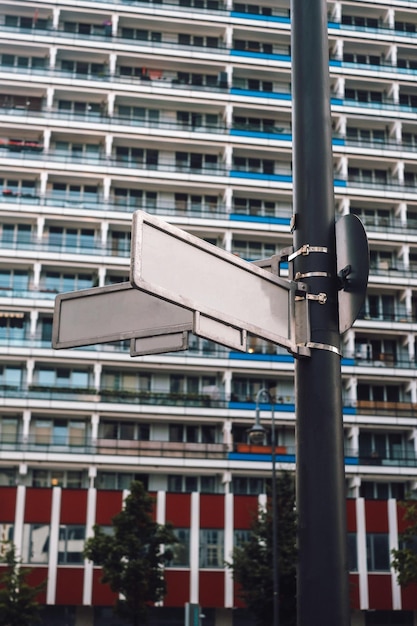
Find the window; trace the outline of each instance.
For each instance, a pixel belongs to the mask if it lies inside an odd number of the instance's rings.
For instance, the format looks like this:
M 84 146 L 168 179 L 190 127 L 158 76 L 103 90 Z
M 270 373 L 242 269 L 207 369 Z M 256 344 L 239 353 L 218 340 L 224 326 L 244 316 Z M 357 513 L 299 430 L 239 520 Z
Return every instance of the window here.
M 375 499 L 386 500 L 390 498 L 394 498 L 398 500 L 404 500 L 407 492 L 406 483 L 390 482 L 379 482 L 363 481 L 362 479 L 360 489 L 360 497 L 367 499 Z
M 270 54 L 277 53 L 289 56 L 289 52 L 288 48 L 282 48 L 279 50 L 274 50 L 273 44 L 265 42 L 255 41 L 253 40 L 251 41 L 235 39 L 233 45 L 234 49 L 242 51 L 257 53 Z
M 181 45 L 189 45 L 193 46 L 202 47 L 217 48 L 219 45 L 219 38 L 211 36 L 204 36 L 187 34 L 183 34 L 179 33 L 178 36 L 178 43 Z
M 0 314 L 0 339 L 10 341 L 23 341 L 25 334 L 25 328 L 28 322 L 24 313 L 9 313 L 5 312 Z
M 357 542 L 356 533 L 352 533 L 348 532 L 347 535 L 347 543 L 348 563 L 348 567 L 350 572 L 357 571 Z
M 232 481 L 232 489 L 233 493 L 241 495 L 258 495 L 266 492 L 266 487 L 264 478 L 247 477 L 243 476 L 233 476 Z M 245 442 L 247 439 L 247 428 L 245 428 Z
M 159 121 L 159 110 L 151 109 L 147 109 L 142 107 L 119 105 L 118 108 L 118 114 L 119 116 L 130 120 L 157 126 Z
M 243 546 L 245 544 L 249 542 L 252 534 L 252 531 L 249 529 L 235 529 L 234 532 L 234 546 L 239 548 Z
M 26 247 L 27 244 L 31 242 L 31 234 L 32 228 L 30 224 L 3 224 L 1 227 L 1 242 L 7 245 L 11 245 L 19 247 Z
M 200 568 L 219 568 L 224 566 L 224 531 L 217 529 L 200 529 L 199 539 L 200 539 L 199 564 Z
M 388 534 L 382 533 L 368 533 L 366 536 L 367 564 L 368 572 L 381 571 L 390 571 L 390 558 Z
M 6 387 L 20 387 L 22 380 L 22 368 L 18 366 L 0 366 L 0 385 L 4 385 Z
M 60 292 L 64 292 L 71 291 L 93 287 L 95 279 L 92 274 L 86 274 L 82 273 L 78 274 L 74 274 L 65 272 L 51 271 L 46 271 L 43 276 L 42 287 L 45 290 L 59 293 Z
M 109 489 L 126 490 L 130 489 L 131 483 L 135 480 L 142 482 L 146 490 L 148 489 L 149 478 L 149 474 L 135 474 L 127 472 L 126 473 L 108 472 L 103 472 L 99 471 L 97 474 L 96 484 L 98 489 Z
M 49 555 L 50 527 L 49 525 L 41 524 L 24 524 L 23 531 L 23 540 L 22 559 L 24 563 L 35 564 L 44 564 L 48 563 Z
M 72 252 L 93 250 L 95 245 L 95 232 L 93 229 L 79 228 L 74 228 L 55 226 L 50 225 L 47 232 L 49 247 L 58 251 L 67 251 Z
M 116 159 L 121 162 L 127 163 L 130 165 L 153 167 L 155 169 L 158 164 L 158 150 L 121 146 L 116 146 Z
M 58 107 L 59 111 L 79 115 L 89 115 L 94 114 L 98 115 L 101 111 L 101 107 L 100 103 L 88 102 L 73 101 L 65 100 L 60 100 L 58 103 Z
M 2 467 L 4 468 L 0 468 L 0 486 L 15 486 L 17 483 L 17 470 L 14 468 L 8 468 Z
M 85 445 L 86 439 L 86 423 L 80 420 L 72 420 L 58 419 L 52 420 L 41 418 L 34 418 L 31 423 L 31 433 L 34 444 L 42 444 L 58 446 L 81 446 Z
M 213 425 L 203 425 L 199 426 L 195 425 L 171 424 L 169 426 L 169 441 L 176 442 L 201 443 L 216 443 L 216 427 Z
M 18 440 L 20 428 L 20 422 L 19 418 L 15 417 L 11 417 L 3 416 L 0 421 L 0 425 L 1 443 L 16 443 Z
M 141 374 L 133 370 L 129 370 L 127 371 L 113 371 L 109 372 L 103 371 L 102 382 L 102 386 L 107 389 L 120 390 L 143 391 L 150 391 L 151 387 L 151 375 L 145 373 Z
M 149 441 L 150 436 L 150 424 L 139 424 L 131 422 L 104 421 L 100 423 L 100 437 L 104 439 L 135 440 Z
M 157 192 L 145 192 L 139 189 L 114 188 L 114 194 L 115 204 L 130 207 L 150 209 L 156 208 L 157 202 Z
M 32 487 L 44 487 L 42 488 L 58 486 L 68 488 L 76 488 L 78 489 L 87 486 L 87 478 L 84 472 L 80 471 L 41 470 L 34 470 L 32 472 Z
M 83 555 L 85 536 L 85 526 L 77 525 L 62 525 L 59 529 L 58 556 L 58 564 L 78 564 L 83 563 L 84 558 Z
M 217 162 L 218 158 L 217 155 L 207 154 L 192 153 L 182 152 L 175 152 L 175 163 L 176 167 L 180 170 L 194 170 L 215 169 L 217 166 Z
M 251 260 L 262 259 L 276 254 L 276 245 L 272 243 L 268 243 L 253 241 L 245 241 L 233 240 L 232 247 L 232 253 L 245 259 L 251 261 Z
M 7 546 L 3 544 L 6 542 L 13 541 L 14 533 L 14 525 L 11 523 L 0 522 L 0 557 L 3 557 L 7 549 Z
M 151 31 L 140 29 L 121 27 L 121 36 L 124 38 L 135 39 L 140 41 L 161 42 L 162 40 L 162 33 L 160 32 Z
M 187 212 L 199 214 L 205 211 L 207 211 L 211 213 L 217 210 L 218 202 L 218 196 L 206 195 L 205 196 L 193 194 L 191 195 L 183 193 L 175 193 L 175 209 L 177 213 L 187 213 Z
M 189 567 L 190 563 L 190 530 L 187 528 L 174 528 L 174 533 L 178 540 L 178 543 L 167 547 L 173 552 L 173 557 L 167 566 L 172 567 Z
M 57 182 L 52 184 L 52 194 L 54 203 L 61 201 L 66 205 L 75 206 L 82 208 L 90 203 L 96 208 L 98 200 L 98 187 L 95 185 L 82 185 Z
M 185 493 L 199 492 L 204 493 L 217 493 L 220 491 L 217 487 L 217 481 L 215 476 L 192 476 L 172 475 L 168 475 L 167 480 L 168 492 Z
M 62 71 L 84 76 L 89 75 L 96 76 L 105 74 L 105 65 L 101 63 L 68 60 L 62 59 L 61 63 L 61 67 Z

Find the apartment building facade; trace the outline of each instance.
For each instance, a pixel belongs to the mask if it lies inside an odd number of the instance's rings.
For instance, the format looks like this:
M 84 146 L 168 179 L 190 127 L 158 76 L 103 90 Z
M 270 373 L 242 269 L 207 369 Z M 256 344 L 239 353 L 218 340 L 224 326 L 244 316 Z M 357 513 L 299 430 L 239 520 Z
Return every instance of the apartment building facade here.
M 256 394 L 265 387 L 274 399 L 278 469 L 295 470 L 294 368 L 292 355 L 280 347 L 252 338 L 245 354 L 193 336 L 186 352 L 130 358 L 127 342 L 58 351 L 50 348 L 54 297 L 62 292 L 128 281 L 132 211 L 140 208 L 249 261 L 267 258 L 292 244 L 290 20 L 289 3 L 264 1 L 261 6 L 220 0 L 136 1 L 135 0 L 0 1 L 0 491 L 0 529 L 2 538 L 13 537 L 35 580 L 47 575 L 45 623 L 106 624 L 113 597 L 99 582 L 99 571 L 82 559 L 82 546 L 94 523 L 109 524 L 133 478 L 141 479 L 157 499 L 157 520 L 174 522 L 186 548 L 184 560 L 167 569 L 168 595 L 159 611 L 169 623 L 182 623 L 185 602 L 201 604 L 206 624 L 243 624 L 246 617 L 224 563 L 266 490 L 271 474 L 271 449 L 256 454 L 246 445 L 247 430 L 253 424 Z M 398 500 L 417 494 L 417 383 L 416 379 L 417 261 L 417 116 L 417 4 L 412 0 L 328 2 L 328 21 L 336 217 L 353 212 L 363 220 L 370 240 L 370 280 L 365 306 L 353 328 L 344 335 L 342 359 L 346 480 L 353 624 L 414 624 L 417 599 L 414 589 L 400 590 L 390 566 L 390 549 L 396 547 L 403 522 Z M 272 406 L 265 403 L 261 421 L 267 426 Z

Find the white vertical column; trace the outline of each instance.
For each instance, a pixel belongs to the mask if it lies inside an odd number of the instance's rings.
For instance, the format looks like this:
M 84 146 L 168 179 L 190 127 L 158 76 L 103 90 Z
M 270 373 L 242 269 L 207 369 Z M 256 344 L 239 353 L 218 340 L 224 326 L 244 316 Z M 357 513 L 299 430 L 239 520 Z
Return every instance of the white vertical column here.
M 31 411 L 27 409 L 26 408 L 23 412 L 22 421 L 23 421 L 22 432 L 22 436 L 23 442 L 27 442 L 29 441 L 30 433 Z
M 94 386 L 97 391 L 99 391 L 100 390 L 101 376 L 102 367 L 100 363 L 96 363 L 95 365 L 94 363 Z
M 30 313 L 30 336 L 33 338 L 37 337 L 36 336 L 36 332 L 37 324 L 39 316 L 39 311 L 33 309 Z
M 369 610 L 369 598 L 368 579 L 367 562 L 366 539 L 365 508 L 365 500 L 359 497 L 356 501 L 356 514 L 357 536 L 357 555 L 358 563 L 359 585 L 359 592 L 360 610 Z
M 23 535 L 24 513 L 25 503 L 26 487 L 20 484 L 17 488 L 15 514 L 14 527 L 13 542 L 15 546 L 16 550 L 16 556 L 18 557 L 22 556 L 23 539 Z
M 43 149 L 45 153 L 49 151 L 50 147 L 51 131 L 50 129 L 45 129 L 43 132 Z
M 46 107 L 48 110 L 52 109 L 53 106 L 54 96 L 55 91 L 53 87 L 48 87 L 46 91 Z
M 223 196 L 223 200 L 226 214 L 230 214 L 232 212 L 233 202 L 233 191 L 229 186 L 225 191 Z
M 26 383 L 29 387 L 33 382 L 33 376 L 34 366 L 35 364 L 33 359 L 28 359 L 26 363 Z
M 60 14 L 60 10 L 58 7 L 54 7 L 56 8 L 53 8 L 52 21 L 52 25 L 53 29 L 58 29 L 59 25 Z
M 228 370 L 223 373 L 223 381 L 225 397 L 226 401 L 229 401 L 231 397 L 232 383 L 232 375 L 231 371 Z
M 116 73 L 117 63 L 117 55 L 114 53 L 113 53 L 109 55 L 109 71 L 110 75 L 114 75 Z
M 96 445 L 98 436 L 99 425 L 100 421 L 99 414 L 94 412 L 91 416 L 91 442 L 93 446 Z
M 190 603 L 199 604 L 199 545 L 200 523 L 200 494 L 194 491 L 191 495 L 191 510 L 190 533 Z
M 234 543 L 234 493 L 225 493 L 225 508 L 224 531 L 224 549 L 225 559 L 228 563 L 232 558 Z M 224 604 L 225 608 L 233 608 L 233 591 L 234 587 L 233 582 L 233 571 L 229 568 L 225 568 L 225 575 Z
M 166 491 L 158 491 L 156 499 L 156 523 L 163 526 L 166 522 Z M 155 605 L 160 607 L 164 605 L 164 601 L 163 599 L 155 603 Z M 164 551 L 164 546 L 162 545 L 160 550 Z
M 56 590 L 57 572 L 59 543 L 59 528 L 61 501 L 61 497 L 62 491 L 60 487 L 54 487 L 52 491 L 52 504 L 51 519 L 49 541 L 49 553 L 48 574 L 46 596 L 46 604 L 50 605 L 55 604 Z
M 51 46 L 49 50 L 49 68 L 51 69 L 55 69 L 56 65 L 57 51 L 57 47 L 55 46 Z
M 97 492 L 95 488 L 89 488 L 87 494 L 87 503 L 86 526 L 86 539 L 93 537 L 94 533 L 93 527 L 94 527 L 96 516 L 96 500 Z M 92 605 L 93 574 L 93 562 L 86 559 L 84 561 L 83 601 L 83 605 Z
M 389 547 L 390 555 L 393 549 L 398 549 L 398 532 L 397 509 L 396 499 L 389 499 L 387 503 L 388 509 L 389 539 Z M 393 603 L 392 609 L 396 610 L 401 610 L 402 606 L 401 593 L 401 588 L 398 583 L 395 570 L 391 566 L 392 603 Z

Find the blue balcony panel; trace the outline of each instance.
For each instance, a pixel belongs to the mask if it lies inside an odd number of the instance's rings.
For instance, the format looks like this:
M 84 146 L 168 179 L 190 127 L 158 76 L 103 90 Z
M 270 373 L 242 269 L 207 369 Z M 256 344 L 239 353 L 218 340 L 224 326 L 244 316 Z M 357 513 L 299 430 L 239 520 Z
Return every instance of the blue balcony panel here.
M 270 223 L 284 225 L 290 225 L 291 219 L 290 217 L 280 217 L 264 216 L 246 215 L 231 213 L 228 218 L 232 221 L 259 222 L 257 223 Z
M 334 186 L 337 187 L 347 187 L 347 181 L 343 180 L 339 180 L 335 179 L 334 182 Z
M 294 361 L 294 357 L 290 354 L 273 354 L 251 353 L 231 351 L 229 355 L 229 359 L 243 360 L 260 361 L 264 361 L 287 362 L 291 363 Z
M 292 183 L 292 175 L 278 174 L 269 174 L 257 172 L 244 172 L 236 170 L 230 170 L 230 177 L 237 178 L 242 178 L 264 180 L 271 180 L 281 182 L 285 182 Z
M 259 138 L 265 139 L 280 140 L 291 141 L 292 135 L 288 133 L 273 133 L 257 131 L 242 130 L 230 129 L 230 135 L 239 136 Z
M 235 11 L 231 11 L 230 14 L 231 17 L 242 19 L 251 19 L 261 21 L 267 21 L 283 23 L 290 24 L 290 18 L 283 16 L 276 16 L 262 15 L 250 13 L 246 13 Z
M 231 95 L 243 96 L 254 97 L 264 97 L 284 100 L 291 101 L 291 94 L 287 93 L 271 92 L 267 91 L 253 90 L 233 87 L 230 91 Z M 343 100 L 340 100 L 341 105 Z
M 345 139 L 341 138 L 333 138 L 332 140 L 332 144 L 335 145 L 345 145 Z
M 267 53 L 255 52 L 240 50 L 231 50 L 230 53 L 231 56 L 242 56 L 247 58 L 251 58 L 269 60 L 284 61 L 290 63 L 291 59 L 290 55 L 280 54 Z
M 227 408 L 235 410 L 249 410 L 254 412 L 256 408 L 256 402 L 230 401 Z M 295 412 L 295 407 L 294 403 L 282 404 L 274 404 L 274 410 L 280 412 Z M 270 404 L 266 403 L 262 403 L 262 411 L 271 411 L 272 408 Z
M 248 453 L 230 452 L 228 455 L 228 460 L 248 461 L 252 461 L 272 462 L 272 455 L 267 453 L 266 454 L 252 453 Z M 295 463 L 295 454 L 276 454 L 275 457 L 276 462 L 280 462 Z

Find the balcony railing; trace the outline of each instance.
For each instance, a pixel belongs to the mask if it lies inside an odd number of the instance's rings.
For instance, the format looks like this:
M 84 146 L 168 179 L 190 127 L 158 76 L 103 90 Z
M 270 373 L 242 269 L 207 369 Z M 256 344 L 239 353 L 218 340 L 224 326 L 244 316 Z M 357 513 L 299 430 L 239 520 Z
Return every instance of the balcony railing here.
M 5 452 L 10 451 L 38 453 L 50 453 L 83 455 L 87 454 L 127 456 L 212 459 L 225 459 L 230 446 L 220 443 L 186 443 L 163 441 L 146 441 L 98 438 L 94 440 L 90 437 L 77 438 L 64 436 L 58 439 L 52 434 L 33 435 L 23 438 L 6 437 L 0 440 L 0 451 Z

